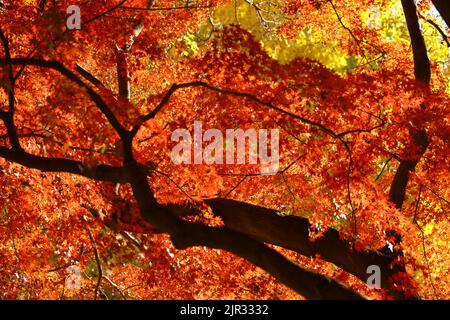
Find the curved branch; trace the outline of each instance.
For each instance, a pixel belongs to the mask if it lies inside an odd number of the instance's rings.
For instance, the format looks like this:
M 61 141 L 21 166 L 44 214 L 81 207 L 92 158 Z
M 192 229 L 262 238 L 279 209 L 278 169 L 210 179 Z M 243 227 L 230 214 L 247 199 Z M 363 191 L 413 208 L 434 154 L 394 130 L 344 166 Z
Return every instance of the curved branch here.
M 449 0 L 432 0 L 432 2 L 446 23 L 448 28 L 450 28 L 450 7 L 448 1 Z
M 183 249 L 192 246 L 206 246 L 212 248 L 223 249 L 244 258 L 268 272 L 282 282 L 308 299 L 363 299 L 364 297 L 340 283 L 326 276 L 303 269 L 276 251 L 250 236 L 227 228 L 219 227 L 212 227 L 183 220 L 176 216 L 166 208 L 158 204 L 150 188 L 145 174 L 136 162 L 129 162 L 126 166 L 132 189 L 143 217 L 150 223 L 160 230 L 169 234 L 176 248 Z
M 356 251 L 353 247 L 351 242 L 342 238 L 337 230 L 330 228 L 319 238 L 314 241 L 310 241 L 310 224 L 307 218 L 289 215 L 283 215 L 274 210 L 230 199 L 216 198 L 205 201 L 212 209 L 215 214 L 221 217 L 226 227 L 250 236 L 260 241 L 283 247 L 294 251 L 308 257 L 315 257 L 319 255 L 321 259 L 332 263 L 355 276 L 365 283 L 368 277 L 367 267 L 371 265 L 378 265 L 381 270 L 381 287 L 387 290 L 387 293 L 398 299 L 406 298 L 402 293 L 395 289 L 391 280 L 391 275 L 405 270 L 398 267 L 393 268 L 392 263 L 396 257 L 392 255 L 388 255 L 379 251 L 370 250 Z
M 81 80 L 78 76 L 68 69 L 61 63 L 57 61 L 52 61 L 30 58 L 13 58 L 8 61 L 8 59 L 0 58 L 0 65 L 5 65 L 9 63 L 13 65 L 29 65 L 47 68 L 55 70 L 80 86 L 84 88 L 100 110 L 105 116 L 109 122 L 118 134 L 122 139 L 126 139 L 128 135 L 127 131 L 120 123 L 114 114 L 99 94 L 98 94 L 89 86 Z
M 0 147 L 0 157 L 4 159 L 24 166 L 30 168 L 39 170 L 45 172 L 62 172 L 74 174 L 82 176 L 99 181 L 107 181 L 119 183 L 124 183 L 127 181 L 125 173 L 122 167 L 115 167 L 107 165 L 100 165 L 92 166 L 73 160 L 62 158 L 48 158 L 34 155 L 21 151 L 11 149 L 4 147 Z
M 149 113 L 140 119 L 144 122 L 154 118 L 170 100 L 171 96 L 179 89 L 193 87 L 202 87 L 222 94 L 226 94 L 245 98 L 295 119 L 301 122 L 315 127 L 324 132 L 331 137 L 339 140 L 343 145 L 349 157 L 349 163 L 347 169 L 347 189 L 348 199 L 351 209 L 352 218 L 354 223 L 354 236 L 357 237 L 357 223 L 354 206 L 352 201 L 350 184 L 352 165 L 353 167 L 353 159 L 351 150 L 349 144 L 342 138 L 347 134 L 354 133 L 350 131 L 346 133 L 338 134 L 331 129 L 319 123 L 300 116 L 278 107 L 270 102 L 266 102 L 255 96 L 248 93 L 220 88 L 201 81 L 194 81 L 192 82 L 177 84 L 173 84 L 166 93 L 160 103 Z M 141 125 L 136 125 L 131 131 L 131 135 L 135 136 Z
M 141 120 L 144 122 L 154 118 L 170 100 L 171 97 L 177 90 L 192 87 L 202 87 L 222 94 L 226 94 L 245 98 L 276 111 L 300 121 L 318 128 L 334 138 L 336 138 L 337 134 L 329 128 L 319 123 L 300 116 L 278 107 L 269 102 L 264 101 L 257 97 L 251 94 L 243 92 L 219 88 L 202 81 L 194 81 L 186 83 L 178 84 L 173 84 L 166 93 L 161 101 L 151 112 L 146 115 L 141 117 Z M 140 126 L 136 126 L 131 132 L 135 133 L 139 130 Z
M 244 258 L 272 275 L 280 281 L 308 299 L 350 299 L 354 300 L 365 299 L 363 296 L 335 280 L 323 275 L 302 268 L 288 259 L 278 252 L 270 248 L 261 242 L 254 239 L 244 234 L 225 228 L 215 228 L 183 221 L 178 232 L 171 234 L 174 245 L 179 249 L 184 249 L 193 246 L 206 246 L 210 248 L 222 249 Z
M 442 28 L 434 21 L 425 17 L 419 12 L 419 17 L 430 24 L 431 25 L 438 31 L 441 36 L 443 41 L 446 43 L 447 47 L 449 47 L 450 49 L 450 43 L 449 38 Z

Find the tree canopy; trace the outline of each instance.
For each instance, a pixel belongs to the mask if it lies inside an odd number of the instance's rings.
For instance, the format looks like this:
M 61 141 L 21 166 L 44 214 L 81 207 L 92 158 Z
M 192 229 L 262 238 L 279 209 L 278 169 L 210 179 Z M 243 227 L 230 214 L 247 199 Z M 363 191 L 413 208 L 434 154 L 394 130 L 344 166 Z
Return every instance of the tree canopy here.
M 145 0 L 0 0 L 0 299 L 445 299 L 450 293 L 449 240 L 450 98 L 450 6 L 446 0 L 232 0 Z M 184 129 L 193 134 L 195 123 L 201 123 L 203 130 L 279 130 L 279 167 L 273 174 L 262 174 L 262 163 L 174 163 L 172 156 L 174 130 Z M 374 288 L 367 285 L 371 267 L 379 267 L 380 285 Z M 76 288 L 66 285 L 76 266 L 80 283 Z

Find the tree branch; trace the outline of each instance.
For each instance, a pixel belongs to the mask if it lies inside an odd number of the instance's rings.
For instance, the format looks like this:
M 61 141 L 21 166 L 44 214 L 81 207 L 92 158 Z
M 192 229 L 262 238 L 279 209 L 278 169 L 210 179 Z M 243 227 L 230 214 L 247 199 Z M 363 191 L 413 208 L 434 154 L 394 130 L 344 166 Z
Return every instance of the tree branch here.
M 74 82 L 85 89 L 91 98 L 95 103 L 99 109 L 105 116 L 109 122 L 118 134 L 123 140 L 128 137 L 128 133 L 126 129 L 121 125 L 114 114 L 99 94 L 98 94 L 89 86 L 82 81 L 78 76 L 68 69 L 61 63 L 57 61 L 53 61 L 30 58 L 14 58 L 9 60 L 2 58 L 0 60 L 0 65 L 5 65 L 9 63 L 16 65 L 29 65 L 47 68 L 57 71 L 63 75 L 70 80 Z
M 448 2 L 448 0 L 432 0 L 432 2 L 446 23 L 448 28 L 450 28 L 450 6 Z
M 219 227 L 213 227 L 181 220 L 166 208 L 158 204 L 151 191 L 146 177 L 137 163 L 130 162 L 126 166 L 132 189 L 143 217 L 150 223 L 162 231 L 170 234 L 175 247 L 179 249 L 184 249 L 191 246 L 206 246 L 212 248 L 223 249 L 244 258 L 268 272 L 282 282 L 308 299 L 363 299 L 364 297 L 340 283 L 328 277 L 301 268 L 276 251 L 268 247 L 254 238 L 227 228 Z
M 128 102 L 130 99 L 130 75 L 127 57 L 135 40 L 143 30 L 144 26 L 141 22 L 139 22 L 133 26 L 133 32 L 128 41 L 121 49 L 116 44 L 115 51 L 116 58 L 117 64 L 117 72 L 119 92 L 119 97 L 127 100 Z
M 419 21 L 414 0 L 402 0 L 402 4 L 411 40 L 413 50 L 415 79 L 429 85 L 431 74 L 430 63 L 428 57 L 424 39 L 420 29 Z M 409 174 L 415 168 L 422 154 L 424 154 L 429 144 L 429 140 L 425 131 L 426 130 L 416 130 L 413 134 L 413 140 L 419 147 L 417 158 L 416 160 L 401 160 L 400 164 L 392 181 L 389 195 L 390 199 L 398 209 L 401 209 L 405 198 L 406 189 L 409 179 Z
M 447 47 L 449 47 L 450 49 L 450 43 L 449 39 L 447 35 L 437 23 L 431 19 L 428 19 L 421 14 L 419 13 L 419 17 L 430 24 L 431 25 L 439 32 L 442 38 L 442 40 L 446 43 Z
M 251 94 L 243 92 L 237 91 L 232 90 L 222 89 L 201 81 L 195 81 L 179 84 L 173 84 L 166 93 L 161 101 L 151 112 L 146 115 L 141 117 L 141 120 L 144 122 L 154 118 L 170 100 L 173 94 L 178 90 L 191 87 L 202 87 L 219 93 L 231 95 L 245 98 L 274 110 L 298 120 L 306 124 L 308 124 L 318 128 L 334 138 L 336 138 L 339 136 L 334 131 L 327 127 L 319 123 L 312 120 L 307 119 L 285 110 L 278 107 L 269 102 L 264 101 L 257 97 Z M 136 126 L 132 131 L 134 134 L 138 131 L 140 126 Z
M 193 87 L 202 87 L 222 94 L 226 94 L 245 98 L 295 119 L 301 122 L 317 128 L 332 137 L 339 140 L 343 145 L 348 154 L 349 162 L 347 169 L 347 187 L 348 201 L 351 208 L 355 238 L 357 235 L 357 224 L 355 212 L 351 196 L 350 184 L 352 164 L 353 165 L 352 153 L 349 144 L 342 138 L 347 134 L 354 133 L 350 131 L 339 134 L 336 133 L 331 129 L 319 123 L 300 116 L 278 107 L 269 102 L 264 101 L 253 95 L 248 93 L 232 90 L 222 89 L 201 81 L 194 81 L 180 84 L 173 84 L 166 93 L 160 103 L 149 113 L 140 119 L 144 122 L 154 118 L 170 100 L 171 96 L 179 89 Z M 131 135 L 135 136 L 141 125 L 136 125 L 131 131 Z M 375 128 L 370 129 L 374 130 Z
M 121 2 L 102 13 L 97 15 L 94 17 L 85 21 L 83 24 L 87 24 L 92 22 L 108 14 L 121 7 L 127 0 L 122 0 Z
M 348 299 L 355 300 L 365 299 L 361 295 L 337 281 L 326 276 L 306 270 L 286 258 L 286 257 L 253 238 L 226 228 L 215 228 L 188 222 L 183 222 L 180 227 L 179 232 L 171 234 L 174 245 L 179 249 L 184 249 L 193 246 L 206 246 L 210 248 L 222 249 L 244 258 L 272 275 L 280 281 L 308 299 Z M 266 228 L 271 227 L 266 225 Z
M 430 68 L 430 64 L 424 39 L 420 29 L 419 21 L 417 13 L 417 9 L 414 0 L 402 0 L 402 4 L 405 17 L 409 33 L 411 39 L 411 43 L 413 51 L 414 59 L 414 71 L 416 80 L 422 81 L 427 84 L 430 82 L 431 74 Z
M 87 80 L 94 85 L 97 86 L 97 87 L 102 85 L 101 81 L 93 75 L 88 71 L 82 67 L 78 64 L 76 66 L 76 71 Z
M 103 277 L 103 272 L 100 258 L 95 240 L 91 232 L 88 227 L 85 226 L 85 230 L 87 231 L 94 253 L 95 260 L 96 260 L 98 276 L 97 274 L 97 281 L 94 293 L 94 300 L 97 300 L 98 292 L 100 288 Z
M 124 10 L 145 11 L 163 11 L 182 10 L 190 10 L 194 9 L 198 10 L 205 9 L 209 9 L 213 7 L 208 5 L 204 6 L 193 6 L 185 5 L 187 6 L 167 7 L 153 7 L 153 6 L 148 8 L 138 7 L 133 7 L 123 6 L 119 9 Z
M 277 211 L 258 206 L 229 199 L 216 198 L 205 201 L 212 209 L 215 214 L 221 217 L 226 227 L 250 236 L 260 241 L 287 248 L 308 257 L 314 257 L 318 255 L 324 260 L 332 263 L 355 276 L 365 283 L 368 277 L 367 267 L 371 265 L 378 265 L 382 272 L 381 287 L 387 290 L 388 294 L 398 299 L 405 298 L 402 292 L 396 291 L 390 277 L 397 272 L 405 270 L 391 265 L 396 257 L 372 250 L 356 251 L 353 247 L 351 242 L 342 238 L 337 230 L 330 228 L 325 232 L 323 236 L 314 241 L 310 240 L 309 234 L 311 226 L 308 219 L 289 215 L 281 215 Z
M 7 38 L 0 27 L 0 41 L 2 42 L 5 54 L 5 61 L 7 65 L 7 75 L 9 83 L 4 85 L 4 88 L 7 93 L 8 97 L 8 112 L 0 112 L 0 118 L 2 119 L 7 130 L 7 132 L 11 145 L 15 149 L 20 150 L 22 149 L 18 138 L 16 129 L 14 124 L 15 102 L 16 101 L 14 89 L 15 85 L 10 49 L 9 48 L 9 42 Z
M 50 158 L 42 157 L 30 154 L 23 151 L 18 151 L 4 147 L 0 147 L 0 157 L 4 159 L 24 166 L 30 168 L 39 170 L 45 172 L 64 172 L 82 176 L 99 181 L 109 181 L 119 183 L 124 183 L 127 181 L 125 173 L 122 167 L 115 167 L 107 165 L 100 165 L 92 166 L 73 160 L 62 158 Z

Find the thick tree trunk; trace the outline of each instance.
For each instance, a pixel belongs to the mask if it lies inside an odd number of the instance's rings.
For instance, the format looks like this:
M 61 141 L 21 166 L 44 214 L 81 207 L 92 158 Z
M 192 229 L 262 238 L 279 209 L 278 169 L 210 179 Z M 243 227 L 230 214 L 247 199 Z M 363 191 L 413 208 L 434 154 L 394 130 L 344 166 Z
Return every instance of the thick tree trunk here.
M 428 84 L 430 81 L 431 74 L 429 58 L 428 57 L 424 39 L 420 29 L 416 6 L 414 0 L 402 0 L 402 4 L 405 17 L 411 41 L 413 51 L 414 59 L 414 71 L 416 80 L 422 81 L 424 83 Z
M 158 204 L 152 193 L 148 184 L 146 175 L 136 162 L 129 162 L 126 167 L 133 192 L 144 218 L 150 223 L 163 232 L 170 234 L 174 245 L 179 249 L 184 249 L 191 246 L 206 246 L 210 248 L 223 249 L 246 259 L 269 273 L 283 283 L 308 299 L 364 299 L 363 296 L 335 280 L 320 274 L 303 269 L 276 251 L 268 247 L 263 243 L 245 234 L 226 228 L 211 227 L 182 220 L 165 207 Z
M 414 0 L 402 0 L 402 4 L 412 45 L 414 62 L 414 69 L 415 79 L 427 85 L 429 85 L 431 74 L 430 64 L 424 39 L 420 29 L 416 6 Z M 410 172 L 415 168 L 420 158 L 425 152 L 428 146 L 429 141 L 425 130 L 417 130 L 411 134 L 413 134 L 414 142 L 420 147 L 416 159 L 412 160 L 402 160 L 399 166 L 392 182 L 389 195 L 391 201 L 395 204 L 398 209 L 401 209 L 404 200 Z
M 390 279 L 396 272 L 405 272 L 403 267 L 392 267 L 392 262 L 396 259 L 396 255 L 378 251 L 368 250 L 356 251 L 350 242 L 342 238 L 336 230 L 329 228 L 324 235 L 315 241 L 311 241 L 309 236 L 310 224 L 307 219 L 295 216 L 281 216 L 277 211 L 229 199 L 210 199 L 205 202 L 212 207 L 214 213 L 221 217 L 228 228 L 248 235 L 262 242 L 269 243 L 289 249 L 308 257 L 314 257 L 318 255 L 324 260 L 332 263 L 355 276 L 366 284 L 368 276 L 367 269 L 370 265 L 379 265 L 381 272 L 381 287 L 386 290 L 389 295 L 397 299 L 407 298 L 401 291 L 395 290 Z
M 414 0 L 402 0 L 402 4 L 408 29 L 410 35 L 414 61 L 414 73 L 416 79 L 426 85 L 429 85 L 431 75 L 430 64 L 424 39 L 420 29 L 416 6 Z M 401 209 L 404 200 L 410 172 L 414 169 L 422 154 L 426 151 L 429 142 L 426 132 L 423 130 L 416 130 L 413 134 L 414 141 L 420 148 L 417 155 L 417 158 L 413 160 L 402 160 L 398 168 L 390 189 L 390 200 L 395 204 L 398 209 Z

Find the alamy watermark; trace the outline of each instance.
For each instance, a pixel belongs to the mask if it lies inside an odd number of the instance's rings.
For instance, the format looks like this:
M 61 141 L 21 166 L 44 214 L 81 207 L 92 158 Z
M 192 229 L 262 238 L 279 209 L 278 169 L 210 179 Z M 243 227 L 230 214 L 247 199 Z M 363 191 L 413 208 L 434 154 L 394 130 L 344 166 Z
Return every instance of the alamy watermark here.
M 244 131 L 243 129 L 226 129 L 225 133 L 218 129 L 209 129 L 203 132 L 201 121 L 195 121 L 193 135 L 186 129 L 177 129 L 172 133 L 171 140 L 179 143 L 172 149 L 171 156 L 172 161 L 177 164 L 260 164 L 260 170 L 261 174 L 270 175 L 277 174 L 279 167 L 279 129 L 248 129 Z M 203 147 L 205 142 L 209 144 Z
M 380 289 L 381 287 L 381 270 L 379 266 L 377 265 L 369 265 L 367 268 L 366 272 L 367 274 L 371 274 L 368 278 L 366 282 L 367 285 L 369 289 Z
M 67 28 L 70 30 L 78 29 L 77 30 L 81 29 L 81 11 L 79 6 L 75 5 L 71 5 L 66 9 L 67 14 L 71 14 L 67 17 L 66 24 Z
M 68 274 L 67 278 L 66 276 L 65 287 L 68 289 L 75 290 L 79 290 L 81 287 L 81 270 L 78 266 L 74 265 L 72 265 L 65 269 Z

